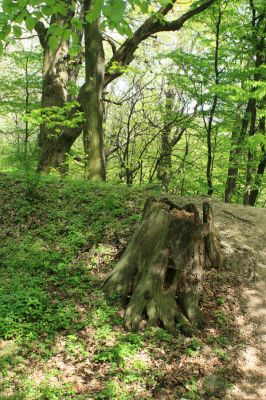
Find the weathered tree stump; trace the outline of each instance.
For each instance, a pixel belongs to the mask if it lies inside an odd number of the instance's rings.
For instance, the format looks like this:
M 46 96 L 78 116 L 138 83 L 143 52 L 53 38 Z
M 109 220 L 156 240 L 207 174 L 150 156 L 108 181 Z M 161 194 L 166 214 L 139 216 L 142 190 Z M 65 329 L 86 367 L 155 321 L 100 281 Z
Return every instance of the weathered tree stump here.
M 202 278 L 204 267 L 221 267 L 223 260 L 219 242 L 214 231 L 212 208 L 208 202 L 203 203 L 203 222 L 195 205 L 189 204 L 182 207 L 177 206 L 168 199 L 161 199 L 149 198 L 145 205 L 141 224 L 133 236 L 120 260 L 105 281 L 103 286 L 108 296 L 118 295 L 125 300 L 129 299 L 125 315 L 125 327 L 129 330 L 136 331 L 146 323 L 150 326 L 162 325 L 169 331 L 173 333 L 176 329 L 176 323 L 180 323 L 184 330 L 189 334 L 191 323 L 195 323 L 201 328 L 204 323 L 199 305 L 203 293 Z

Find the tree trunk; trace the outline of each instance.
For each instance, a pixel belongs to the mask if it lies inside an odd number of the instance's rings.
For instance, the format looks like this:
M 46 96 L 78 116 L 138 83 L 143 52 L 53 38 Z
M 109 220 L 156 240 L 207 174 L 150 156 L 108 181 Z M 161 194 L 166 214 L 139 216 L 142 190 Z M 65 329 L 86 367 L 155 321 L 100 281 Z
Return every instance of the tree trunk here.
M 94 180 L 105 180 L 105 166 L 102 121 L 103 108 L 102 105 L 102 93 L 103 79 L 105 87 L 124 72 L 122 68 L 111 72 L 114 69 L 110 67 L 116 64 L 119 66 L 128 66 L 134 58 L 134 54 L 140 43 L 153 34 L 158 32 L 169 31 L 177 31 L 181 29 L 186 21 L 208 8 L 211 7 L 215 0 L 206 0 L 206 2 L 181 15 L 177 20 L 166 21 L 163 17 L 169 13 L 174 5 L 169 3 L 158 11 L 158 19 L 153 15 L 147 19 L 135 33 L 123 43 L 107 65 L 105 79 L 102 76 L 104 69 L 104 55 L 102 45 L 101 34 L 97 23 L 90 24 L 84 19 L 85 44 L 86 62 L 86 84 L 80 89 L 78 100 L 85 106 L 83 111 L 86 115 L 86 120 L 84 127 L 80 127 L 79 134 L 84 130 L 84 149 L 86 153 L 86 158 L 85 173 L 87 178 Z M 40 150 L 40 158 L 38 170 L 49 172 L 51 168 L 58 168 L 61 161 L 65 162 L 66 158 L 66 154 L 61 153 L 63 137 L 57 140 L 55 135 L 51 140 L 50 131 L 42 127 L 39 140 Z M 39 36 L 42 46 L 47 43 L 47 28 L 39 21 L 35 28 Z M 84 17 L 93 5 L 92 0 L 84 0 Z M 64 0 L 67 9 L 73 12 L 70 0 Z M 68 15 L 65 17 L 60 17 L 63 21 L 64 26 L 72 17 Z M 51 21 L 59 24 L 62 22 L 55 20 L 58 16 L 53 16 Z M 74 128 L 73 137 L 73 144 L 77 137 L 76 132 L 76 128 Z M 63 65 L 67 58 L 63 57 L 61 60 Z M 48 157 L 48 150 L 53 153 L 51 157 Z M 60 79 L 56 79 L 56 84 L 60 82 Z M 53 81 L 54 80 L 50 80 L 50 88 Z M 70 132 L 68 132 L 68 137 L 70 137 Z M 63 87 L 65 87 L 63 78 Z M 45 106 L 45 100 L 42 104 Z M 60 169 L 64 170 L 64 166 Z
M 249 148 L 247 157 L 246 178 L 243 200 L 243 205 L 248 205 L 250 192 L 251 191 L 253 172 L 254 174 L 254 154 Z M 250 115 L 250 120 L 249 137 L 254 136 L 256 132 L 256 123 L 257 113 L 256 111 L 257 103 L 256 99 L 252 99 L 252 105 Z
M 39 142 L 40 150 L 39 160 L 37 170 L 39 172 L 44 172 L 49 173 L 52 169 L 56 169 L 62 174 L 66 174 L 68 171 L 68 162 L 67 157 L 70 150 L 75 141 L 80 134 L 80 128 L 75 128 L 77 129 L 68 130 L 62 133 L 58 136 L 49 138 L 49 136 L 44 136 L 43 139 L 39 138 Z M 71 134 L 68 137 L 68 132 Z
M 185 332 L 191 333 L 191 323 L 196 323 L 201 328 L 204 323 L 199 304 L 203 293 L 202 280 L 203 271 L 206 266 L 220 268 L 223 263 L 223 258 L 218 241 L 214 233 L 212 209 L 208 203 L 203 203 L 203 223 L 196 208 L 192 203 L 181 208 L 167 199 L 157 200 L 153 198 L 149 198 L 146 203 L 141 224 L 133 236 L 125 252 L 116 266 L 107 278 L 103 286 L 108 296 L 115 295 L 121 296 L 125 300 L 130 296 L 125 315 L 125 325 L 127 329 L 136 331 L 147 323 L 151 325 L 162 324 L 169 332 L 174 332 L 176 328 L 176 323 L 180 323 Z
M 218 103 L 218 96 L 216 93 L 213 98 L 212 106 L 210 110 L 208 122 L 207 124 L 205 121 L 207 133 L 207 157 L 206 176 L 208 188 L 207 195 L 212 196 L 214 190 L 213 187 L 212 174 L 214 155 L 214 151 L 212 143 L 213 129 L 213 124 L 216 111 Z M 219 6 L 218 10 L 218 14 L 216 22 L 215 42 L 214 63 L 215 85 L 219 85 L 220 81 L 219 59 L 220 41 L 220 36 L 222 16 L 222 12 L 220 6 Z
M 49 46 L 45 44 L 44 51 L 43 76 L 42 95 L 42 100 L 41 104 L 43 108 L 55 107 L 63 107 L 67 99 L 67 84 L 68 80 L 67 67 L 68 43 L 64 42 L 58 46 L 57 50 L 54 53 Z M 66 162 L 66 154 L 65 152 L 69 150 L 63 139 L 56 132 L 56 128 L 52 129 L 44 123 L 40 127 L 38 142 L 40 150 L 39 159 L 37 170 L 49 173 L 51 169 L 55 168 L 56 169 L 61 168 L 63 173 L 65 168 L 61 165 Z
M 84 130 L 83 128 L 84 140 L 84 149 L 86 157 L 85 172 L 86 179 L 95 180 L 100 180 L 105 181 L 106 177 L 104 148 L 103 127 L 103 102 L 102 98 L 104 78 L 105 68 L 104 51 L 102 41 L 102 36 L 99 27 L 99 21 L 91 23 L 86 22 L 84 27 L 85 47 L 85 83 L 81 91 L 80 97 L 80 101 L 82 105 L 85 117 Z M 84 15 L 90 9 L 91 3 L 89 0 L 84 0 Z
M 229 164 L 225 192 L 225 202 L 230 203 L 235 190 L 239 167 L 240 161 L 240 157 L 246 138 L 247 131 L 249 123 L 249 117 L 252 107 L 252 99 L 249 99 L 242 119 L 240 131 L 238 134 L 238 125 L 237 120 L 234 128 L 232 133 L 231 146 L 229 158 Z
M 257 11 L 254 7 L 254 3 L 251 3 L 252 8 L 253 12 L 253 21 L 252 25 L 255 30 L 254 34 L 254 41 L 256 44 L 256 72 L 254 76 L 254 82 L 261 82 L 265 80 L 264 75 L 260 71 L 260 67 L 265 64 L 265 45 L 266 23 L 264 21 L 263 29 L 260 33 L 260 23 L 266 19 L 262 18 L 256 25 L 256 19 Z M 254 136 L 257 130 L 261 133 L 265 135 L 265 116 L 261 117 L 258 122 L 258 127 L 256 127 L 257 117 L 257 106 L 260 110 L 264 110 L 265 106 L 266 96 L 259 102 L 256 98 L 252 98 L 252 107 L 251 111 L 250 122 L 249 137 Z M 248 206 L 251 192 L 253 177 L 253 173 L 255 172 L 254 165 L 254 153 L 249 149 L 248 154 L 246 177 L 246 182 L 244 192 L 243 204 Z M 264 7 L 264 11 L 261 17 L 265 17 L 266 9 Z M 263 158 L 262 163 L 259 167 L 259 171 L 263 166 Z M 256 85 L 255 87 L 252 91 L 256 90 Z M 258 35 L 259 40 L 256 42 Z M 258 182 L 258 174 L 256 179 Z
M 264 173 L 266 166 L 266 152 L 264 148 L 264 146 L 262 146 L 262 148 L 263 154 L 258 166 L 256 175 L 255 179 L 255 183 L 254 187 L 250 192 L 248 204 L 252 206 L 255 206 L 259 193 L 262 183 Z
M 59 107 L 63 107 L 69 99 L 67 86 L 70 80 L 75 81 L 77 78 L 78 64 L 82 63 L 79 55 L 74 62 L 69 63 L 69 40 L 59 42 L 56 50 L 50 48 L 49 41 L 48 30 L 40 20 L 35 27 L 39 37 L 43 50 L 43 71 L 42 94 L 42 98 L 41 102 L 42 108 Z M 82 131 L 82 125 L 79 130 L 75 127 L 72 132 L 70 128 L 60 129 L 60 135 L 57 131 L 57 127 L 51 128 L 45 123 L 41 124 L 38 138 L 39 152 L 39 157 L 37 169 L 40 172 L 44 172 L 49 173 L 51 169 L 58 169 L 62 174 L 68 171 L 67 156 L 72 145 Z M 57 15 L 52 16 L 50 24 L 55 24 L 63 26 L 67 26 L 74 15 L 70 0 L 64 0 L 67 12 L 67 16 Z
M 158 160 L 157 175 L 158 179 L 162 184 L 167 189 L 172 177 L 172 157 L 171 132 L 173 124 L 171 123 L 173 110 L 174 97 L 175 97 L 174 91 L 170 86 L 165 92 L 166 101 L 165 108 L 166 111 L 165 114 L 164 126 L 162 130 L 161 137 L 161 152 Z
M 236 181 L 238 176 L 239 162 L 240 154 L 241 156 L 242 146 L 245 141 L 249 124 L 250 124 L 249 132 L 249 136 L 253 136 L 256 132 L 256 106 L 257 102 L 256 98 L 252 96 L 252 92 L 256 91 L 256 85 L 254 85 L 242 120 L 242 124 L 239 135 L 236 134 L 232 136 L 232 145 L 230 153 L 228 173 L 225 192 L 225 202 L 231 203 L 230 202 L 236 186 Z M 252 19 L 251 23 L 253 32 L 253 39 L 255 62 L 256 71 L 253 80 L 256 83 L 264 79 L 260 71 L 260 67 L 265 64 L 265 35 L 266 31 L 265 16 L 265 8 L 259 18 L 257 14 L 258 10 L 254 7 L 254 3 L 250 2 L 252 13 Z M 253 155 L 249 150 L 244 199 L 244 204 L 249 204 L 249 196 L 251 192 L 252 174 L 253 171 L 252 166 Z M 261 23 L 262 27 L 262 32 L 261 29 Z

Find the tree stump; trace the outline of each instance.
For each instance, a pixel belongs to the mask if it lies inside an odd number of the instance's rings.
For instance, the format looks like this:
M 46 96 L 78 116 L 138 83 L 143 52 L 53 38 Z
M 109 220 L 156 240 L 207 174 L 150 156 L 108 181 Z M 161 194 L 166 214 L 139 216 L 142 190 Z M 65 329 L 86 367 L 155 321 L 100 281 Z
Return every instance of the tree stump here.
M 203 292 L 202 279 L 204 267 L 213 267 L 220 268 L 223 262 L 223 258 L 219 243 L 214 230 L 212 209 L 208 202 L 203 203 L 203 222 L 200 217 L 195 204 L 188 204 L 183 207 L 179 207 L 168 199 L 161 199 L 149 198 L 145 205 L 141 224 L 133 236 L 120 260 L 105 281 L 103 287 L 108 296 L 119 296 L 128 301 L 125 317 L 125 326 L 128 330 L 135 331 L 146 325 L 152 326 L 160 325 L 170 332 L 175 332 L 177 322 L 186 333 L 191 332 L 191 323 L 196 323 L 198 327 L 202 327 L 204 323 L 199 305 Z

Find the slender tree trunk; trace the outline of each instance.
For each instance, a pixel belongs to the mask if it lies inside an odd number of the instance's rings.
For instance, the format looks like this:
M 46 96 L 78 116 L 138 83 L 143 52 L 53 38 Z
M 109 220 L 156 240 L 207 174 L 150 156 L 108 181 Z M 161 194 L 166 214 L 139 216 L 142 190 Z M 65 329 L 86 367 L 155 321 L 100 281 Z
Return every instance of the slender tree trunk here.
M 248 127 L 249 123 L 249 116 L 252 106 L 252 99 L 249 99 L 247 106 L 242 119 L 241 125 L 240 132 L 238 126 L 238 119 L 236 120 L 234 128 L 232 132 L 231 146 L 229 158 L 229 164 L 225 192 L 225 202 L 230 203 L 235 190 L 239 167 L 240 157 L 246 137 Z
M 189 136 L 191 135 L 186 135 L 186 141 L 185 150 L 183 156 L 181 160 L 180 166 L 178 170 L 178 174 L 182 174 L 182 178 L 180 190 L 180 195 L 183 196 L 184 194 L 185 187 L 186 171 L 185 162 L 186 164 L 186 159 L 189 153 Z
M 27 54 L 26 58 L 25 67 L 25 114 L 27 115 L 29 112 L 29 94 L 30 96 L 29 87 L 29 83 L 28 66 L 29 60 Z M 29 134 L 29 125 L 28 120 L 26 120 L 25 125 L 25 131 L 24 148 L 25 156 L 27 157 L 28 150 Z
M 171 138 L 172 125 L 171 122 L 172 116 L 171 114 L 173 110 L 174 92 L 170 86 L 165 92 L 166 101 L 165 102 L 165 107 L 164 126 L 162 130 L 161 137 L 161 150 L 160 155 L 158 160 L 157 173 L 157 177 L 164 187 L 168 188 L 168 186 L 172 177 L 172 159 L 171 155 L 172 151 Z
M 212 173 L 213 159 L 212 136 L 213 128 L 213 123 L 216 110 L 218 102 L 218 96 L 216 93 L 213 98 L 212 106 L 210 112 L 208 122 L 206 125 L 207 135 L 207 159 L 206 174 L 208 189 L 207 194 L 212 197 L 213 191 Z M 221 23 L 222 17 L 222 13 L 219 5 L 217 20 L 216 21 L 216 34 L 215 43 L 214 62 L 215 84 L 218 85 L 219 81 L 220 72 L 218 67 L 219 61 L 220 36 Z
M 212 145 L 212 136 L 213 124 L 213 120 L 217 105 L 218 97 L 219 96 L 215 95 L 213 101 L 212 107 L 210 113 L 209 120 L 207 128 L 207 163 L 206 172 L 207 182 L 208 188 L 207 195 L 211 196 L 213 193 L 212 171 L 212 162 L 213 158 Z
M 252 206 L 255 206 L 259 193 L 262 183 L 264 173 L 266 166 L 266 152 L 264 147 L 262 148 L 263 154 L 258 166 L 256 175 L 255 179 L 255 183 L 254 187 L 250 192 L 248 204 Z
M 105 66 L 104 53 L 102 41 L 102 36 L 99 27 L 99 20 L 92 23 L 86 22 L 84 27 L 85 45 L 85 83 L 81 91 L 80 98 L 85 117 L 84 130 L 83 128 L 84 140 L 84 150 L 86 155 L 85 174 L 86 178 L 92 180 L 100 180 L 105 181 L 106 177 L 104 148 L 103 127 L 103 100 L 102 100 Z M 84 0 L 84 14 L 90 10 L 91 4 L 90 0 Z
M 253 16 L 252 25 L 254 29 L 253 34 L 253 38 L 255 45 L 256 64 L 255 62 L 256 72 L 254 76 L 254 81 L 259 82 L 265 79 L 263 75 L 260 71 L 260 67 L 264 65 L 266 57 L 265 54 L 265 45 L 266 23 L 264 22 L 263 30 L 264 31 L 260 32 L 260 25 L 261 21 L 265 21 L 265 17 L 266 7 L 264 11 L 256 24 L 257 14 L 253 1 L 249 1 L 253 12 Z M 250 117 L 250 121 L 249 138 L 255 135 L 257 130 L 265 135 L 265 117 L 260 118 L 258 122 L 258 126 L 256 128 L 257 112 L 257 105 L 263 110 L 265 106 L 265 97 L 259 103 L 256 98 L 252 98 L 252 104 Z M 246 182 L 244 192 L 243 204 L 248 206 L 250 196 L 253 179 L 254 169 L 254 153 L 249 148 L 248 154 L 246 176 Z M 256 86 L 255 88 L 252 90 L 256 90 Z M 258 168 L 261 168 L 260 164 Z
M 263 144 L 261 147 L 262 153 L 261 158 L 258 165 L 254 183 L 253 187 L 250 191 L 248 202 L 249 205 L 254 206 L 255 206 L 260 190 L 262 184 L 263 178 L 264 173 L 266 165 L 266 154 L 265 147 Z M 265 135 L 266 131 L 266 125 L 265 116 L 262 116 L 259 121 L 258 128 L 259 133 Z M 261 109 L 265 108 L 266 99 L 265 97 L 261 102 Z
M 256 108 L 257 100 L 253 97 L 251 92 L 251 96 L 249 100 L 242 120 L 242 124 L 239 135 L 235 134 L 232 135 L 232 145 L 229 160 L 229 166 L 225 192 L 225 202 L 231 202 L 232 197 L 234 192 L 238 175 L 239 163 L 239 159 L 246 136 L 249 124 L 250 122 L 249 135 L 252 136 L 256 133 Z M 252 13 L 252 21 L 251 21 L 253 36 L 253 42 L 255 49 L 254 51 L 256 71 L 253 78 L 255 82 L 259 82 L 262 78 L 259 69 L 265 62 L 265 35 L 266 31 L 265 16 L 265 8 L 261 15 L 257 15 L 257 11 L 252 0 L 250 0 L 250 5 Z M 244 196 L 244 204 L 249 204 L 249 196 L 251 192 L 252 177 L 253 169 L 252 165 L 253 161 L 253 155 L 249 150 L 248 155 L 246 181 Z M 260 24 L 263 24 L 262 31 L 260 29 Z M 256 85 L 254 89 L 256 91 Z
M 250 192 L 252 183 L 252 176 L 254 172 L 254 156 L 253 152 L 249 149 L 248 152 L 247 163 L 246 176 L 246 180 L 244 192 L 243 203 L 244 205 L 248 205 Z M 255 135 L 256 131 L 256 99 L 252 98 L 251 100 L 250 121 L 249 135 L 250 137 Z

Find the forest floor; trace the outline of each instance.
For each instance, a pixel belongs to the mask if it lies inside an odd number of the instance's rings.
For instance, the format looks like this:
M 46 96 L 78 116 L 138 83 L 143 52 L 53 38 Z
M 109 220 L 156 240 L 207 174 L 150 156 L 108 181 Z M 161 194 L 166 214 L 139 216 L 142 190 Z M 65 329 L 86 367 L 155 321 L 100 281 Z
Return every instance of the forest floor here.
M 193 337 L 185 337 L 181 333 L 174 337 L 160 328 L 146 330 L 138 334 L 126 332 L 123 327 L 123 308 L 114 300 L 107 303 L 100 288 L 101 281 L 115 264 L 139 223 L 146 196 L 161 194 L 148 189 L 130 188 L 120 185 L 99 185 L 69 179 L 28 177 L 22 178 L 0 174 L 0 400 L 119 399 L 230 400 L 261 400 L 266 398 L 266 366 L 265 362 L 266 322 L 265 302 L 266 284 L 266 268 L 264 264 L 266 257 L 266 210 L 227 204 L 212 199 L 216 227 L 227 259 L 224 269 L 218 272 L 214 269 L 206 271 L 204 279 L 205 296 L 202 310 L 206 320 L 204 331 L 194 331 Z M 203 198 L 182 198 L 171 195 L 177 203 L 195 202 L 199 207 Z

